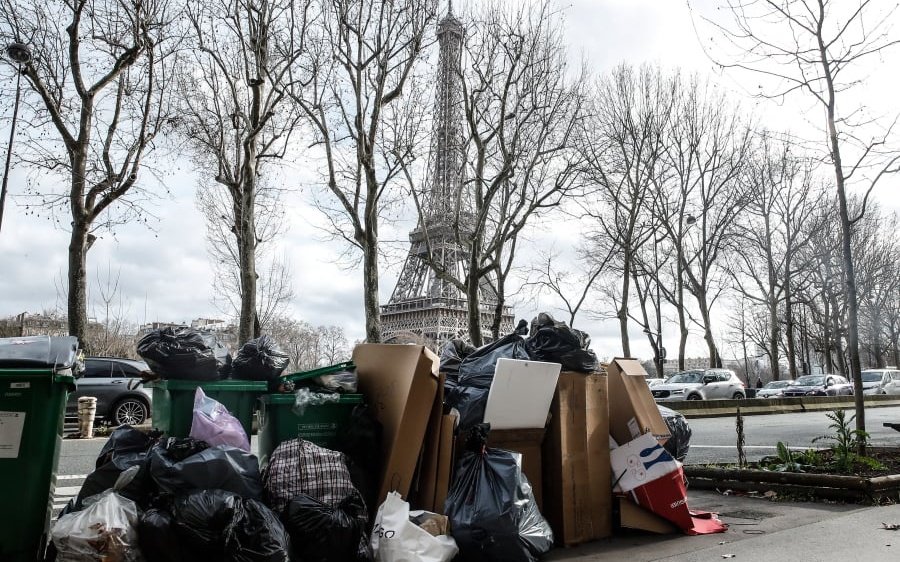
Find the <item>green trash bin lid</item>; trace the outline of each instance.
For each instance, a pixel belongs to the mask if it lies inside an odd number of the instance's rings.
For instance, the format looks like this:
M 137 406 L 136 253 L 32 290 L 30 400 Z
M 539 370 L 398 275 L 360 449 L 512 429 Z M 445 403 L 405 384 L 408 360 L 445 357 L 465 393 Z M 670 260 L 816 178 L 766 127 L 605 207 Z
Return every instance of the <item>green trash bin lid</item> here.
M 228 379 L 213 381 L 203 381 L 172 379 L 164 379 L 147 383 L 147 387 L 154 387 L 166 390 L 194 390 L 199 386 L 205 389 L 212 390 L 220 390 L 242 392 L 265 392 L 267 389 L 267 381 L 257 381 Z
M 348 361 L 329 366 L 306 371 L 298 372 L 282 376 L 281 379 L 297 382 L 306 381 L 317 377 L 342 371 L 354 370 L 356 367 L 352 361 Z
M 70 369 L 75 365 L 78 355 L 78 338 L 71 336 L 58 337 L 44 336 L 29 336 L 13 338 L 0 338 L 0 369 L 42 369 L 56 371 Z

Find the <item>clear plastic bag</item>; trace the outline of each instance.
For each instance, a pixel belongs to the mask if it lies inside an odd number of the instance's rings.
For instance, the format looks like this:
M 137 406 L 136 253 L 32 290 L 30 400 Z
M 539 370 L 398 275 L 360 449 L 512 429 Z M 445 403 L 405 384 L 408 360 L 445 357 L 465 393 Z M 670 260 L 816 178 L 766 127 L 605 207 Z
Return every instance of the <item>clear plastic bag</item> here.
M 84 510 L 64 515 L 58 520 L 51 533 L 51 537 L 57 552 L 57 561 L 62 562 L 81 562 L 95 560 L 106 562 L 129 562 L 142 560 L 137 540 L 137 533 L 135 529 L 138 519 L 138 509 L 135 503 L 111 489 L 96 497 Z
M 232 446 L 250 452 L 250 445 L 248 437 L 239 420 L 230 413 L 226 407 L 217 401 L 206 396 L 202 389 L 198 387 L 195 393 L 195 397 L 190 437 L 207 443 L 211 446 L 224 445 Z
M 358 388 L 358 378 L 356 372 L 347 370 L 320 376 L 316 378 L 316 382 L 323 387 L 329 390 L 344 393 L 356 393 Z
M 337 403 L 340 399 L 340 394 L 327 392 L 313 392 L 307 387 L 298 389 L 295 395 L 295 402 L 292 410 L 299 416 L 304 416 L 307 406 L 314 405 L 319 405 L 329 403 Z

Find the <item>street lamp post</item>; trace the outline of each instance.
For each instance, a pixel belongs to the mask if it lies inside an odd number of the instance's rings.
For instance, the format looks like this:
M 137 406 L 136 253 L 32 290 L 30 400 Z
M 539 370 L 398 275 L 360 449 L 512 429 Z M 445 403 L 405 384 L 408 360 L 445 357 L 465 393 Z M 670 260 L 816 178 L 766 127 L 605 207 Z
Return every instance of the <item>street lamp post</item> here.
M 31 54 L 30 50 L 26 44 L 14 42 L 7 45 L 5 51 L 8 58 L 17 64 L 15 97 L 8 145 L 2 182 L 2 186 L 0 186 L 0 229 L 2 229 L 2 221 L 4 212 L 12 150 L 20 98 L 20 85 L 23 65 L 28 63 L 31 59 Z

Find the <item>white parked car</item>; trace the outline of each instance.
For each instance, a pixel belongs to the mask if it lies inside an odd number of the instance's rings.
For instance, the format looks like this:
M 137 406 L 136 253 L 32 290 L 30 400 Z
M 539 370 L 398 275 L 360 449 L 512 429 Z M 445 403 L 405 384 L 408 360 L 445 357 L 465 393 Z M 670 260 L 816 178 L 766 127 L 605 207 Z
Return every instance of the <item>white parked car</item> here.
M 649 387 L 653 387 L 663 383 L 667 380 L 663 378 L 652 378 L 648 377 L 647 376 L 646 381 L 647 382 Z
M 731 399 L 742 399 L 746 397 L 746 392 L 744 384 L 733 371 L 725 369 L 709 369 L 705 370 L 694 370 L 677 373 L 669 377 L 664 383 L 652 387 L 651 391 L 656 402 L 687 400 Z
M 782 397 L 786 388 L 795 382 L 791 380 L 780 380 L 778 381 L 771 381 L 761 388 L 757 390 L 756 395 L 757 398 L 771 398 Z
M 863 394 L 870 395 L 877 394 L 900 395 L 900 370 L 888 369 L 870 369 L 861 371 L 863 387 Z

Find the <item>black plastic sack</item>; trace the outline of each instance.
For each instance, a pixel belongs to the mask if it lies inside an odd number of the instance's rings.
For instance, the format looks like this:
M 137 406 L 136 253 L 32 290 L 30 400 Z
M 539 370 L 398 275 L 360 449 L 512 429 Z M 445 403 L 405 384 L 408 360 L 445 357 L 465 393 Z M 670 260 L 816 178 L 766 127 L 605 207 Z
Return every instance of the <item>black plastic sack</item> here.
M 363 543 L 368 543 L 365 530 L 360 517 L 367 510 L 358 493 L 353 493 L 337 506 L 333 508 L 305 494 L 297 495 L 285 508 L 281 517 L 290 536 L 296 558 L 305 562 L 348 562 L 363 559 L 367 556 L 360 548 L 366 549 Z
M 216 341 L 215 336 L 201 333 L 193 329 L 168 327 L 163 329 L 152 331 L 141 338 L 137 345 L 137 352 L 143 358 L 154 373 L 165 379 L 216 380 L 221 376 L 219 370 L 231 363 L 227 348 Z
M 290 540 L 288 534 L 278 517 L 267 507 L 261 502 L 254 500 L 244 500 L 243 505 L 243 517 L 235 523 L 227 540 L 225 548 L 227 559 L 236 562 L 290 562 Z
M 234 528 L 244 516 L 244 506 L 240 496 L 224 490 L 213 489 L 195 491 L 175 498 L 173 509 L 174 525 L 179 541 L 197 554 L 199 558 L 206 557 L 210 560 L 227 560 L 225 551 L 227 541 Z
M 692 431 L 685 417 L 680 413 L 661 405 L 657 404 L 659 411 L 666 423 L 671 435 L 670 439 L 665 443 L 664 447 L 673 457 L 679 461 L 683 461 L 689 450 Z
M 556 362 L 561 364 L 564 371 L 574 371 L 588 373 L 598 371 L 599 363 L 594 352 L 588 349 L 590 345 L 590 337 L 585 333 L 579 330 L 570 328 L 563 322 L 556 322 L 549 314 L 541 313 L 532 321 L 530 336 L 526 341 L 527 350 L 532 359 L 539 361 Z
M 470 561 L 533 561 L 553 547 L 553 534 L 548 524 L 538 511 L 530 485 L 521 470 L 521 455 L 508 451 L 484 447 L 489 426 L 481 423 L 470 433 L 466 452 L 457 464 L 454 480 L 445 504 L 445 514 L 449 517 L 452 534 L 460 550 L 457 560 Z
M 139 466 L 140 468 L 136 476 L 126 485 L 118 491 L 119 494 L 134 501 L 141 507 L 146 507 L 150 500 L 154 487 L 149 473 L 148 452 L 156 441 L 156 439 L 126 424 L 115 429 L 100 452 L 95 463 L 96 469 L 87 476 L 80 489 L 74 505 L 76 511 L 83 508 L 83 501 L 87 498 L 113 488 L 121 473 L 132 466 Z
M 447 391 L 445 385 L 445 404 L 449 407 L 458 409 L 460 417 L 459 430 L 465 431 L 482 422 L 486 405 L 488 392 L 492 382 L 498 358 L 506 358 L 528 360 L 530 358 L 525 347 L 525 340 L 514 332 L 492 343 L 477 349 L 462 360 L 459 366 L 457 384 Z
M 181 544 L 175 529 L 173 517 L 166 511 L 154 508 L 146 511 L 141 514 L 137 527 L 139 548 L 147 562 L 186 562 L 194 559 L 194 553 L 187 551 L 185 545 Z
M 359 404 L 353 408 L 349 421 L 338 430 L 333 448 L 345 454 L 349 460 L 347 464 L 353 484 L 360 492 L 370 510 L 370 520 L 375 514 L 379 503 L 378 496 L 383 460 L 382 445 L 383 427 L 376 417 L 374 410 L 366 404 Z
M 454 339 L 447 342 L 441 351 L 440 360 L 440 371 L 446 374 L 445 383 L 445 391 L 453 390 L 458 382 L 458 373 L 460 364 L 465 358 L 476 350 L 476 348 L 464 340 L 458 339 Z
M 176 457 L 169 456 L 169 449 L 162 445 L 158 445 L 150 451 L 150 475 L 161 492 L 176 495 L 198 489 L 203 490 L 217 489 L 231 492 L 245 498 L 258 500 L 262 498 L 262 487 L 257 457 L 239 448 L 228 446 L 219 446 L 207 448 L 178 460 L 182 451 L 175 447 Z
M 231 363 L 232 374 L 233 378 L 266 381 L 273 381 L 278 379 L 281 374 L 287 367 L 290 361 L 288 355 L 283 352 L 271 337 L 264 335 L 258 338 L 247 341 L 239 350 Z

